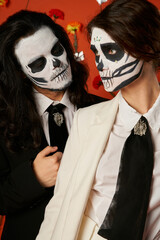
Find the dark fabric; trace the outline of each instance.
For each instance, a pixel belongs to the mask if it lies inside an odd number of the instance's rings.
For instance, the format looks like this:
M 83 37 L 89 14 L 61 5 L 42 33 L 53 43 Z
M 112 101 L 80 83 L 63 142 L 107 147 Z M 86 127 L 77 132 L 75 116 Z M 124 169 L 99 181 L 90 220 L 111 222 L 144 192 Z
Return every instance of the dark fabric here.
M 149 201 L 151 181 L 152 177 L 153 165 L 153 149 L 151 137 L 147 120 L 142 116 L 138 123 L 131 132 L 130 136 L 128 137 L 126 141 L 122 152 L 121 161 L 115 194 L 114 195 L 109 209 L 103 222 L 98 234 L 105 238 L 109 240 L 142 240 L 145 223 Z
M 68 137 L 68 133 L 65 121 L 65 119 L 63 111 L 63 109 L 66 107 L 62 104 L 58 104 L 56 105 L 50 105 L 48 109 L 47 110 L 49 113 L 48 121 L 49 125 L 49 129 L 50 141 L 51 146 L 57 146 L 59 151 L 63 152 L 65 147 L 66 142 Z
M 1 135 L 0 140 L 0 215 L 6 215 L 6 219 L 2 235 L 2 240 L 12 240 L 10 239 L 20 240 L 35 239 L 40 227 L 41 222 L 43 221 L 45 208 L 50 199 L 53 195 L 53 188 L 44 188 L 40 185 L 35 176 L 32 167 L 32 163 L 38 153 L 48 145 L 44 135 L 42 137 L 42 144 L 39 148 L 35 149 L 30 149 L 14 153 L 9 152 L 5 145 L 5 142 Z
M 106 101 L 110 100 L 109 99 L 103 98 L 102 97 L 91 94 L 88 94 L 88 96 L 85 100 L 84 98 L 83 101 L 80 105 L 77 105 L 78 110 L 80 108 L 82 108 L 87 107 L 92 105 L 95 104 L 100 103 Z
M 40 185 L 35 176 L 32 167 L 32 163 L 38 153 L 48 145 L 47 141 L 44 134 L 42 129 L 42 143 L 39 148 L 35 149 L 22 150 L 16 153 L 10 153 L 6 147 L 5 141 L 0 134 L 0 215 L 6 215 L 6 219 L 2 236 L 2 240 L 35 240 L 44 217 L 45 208 L 49 201 L 53 195 L 53 188 L 44 188 Z M 92 95 L 88 94 L 88 98 L 83 101 L 83 105 L 79 105 L 78 108 L 88 106 L 100 102 L 108 100 Z

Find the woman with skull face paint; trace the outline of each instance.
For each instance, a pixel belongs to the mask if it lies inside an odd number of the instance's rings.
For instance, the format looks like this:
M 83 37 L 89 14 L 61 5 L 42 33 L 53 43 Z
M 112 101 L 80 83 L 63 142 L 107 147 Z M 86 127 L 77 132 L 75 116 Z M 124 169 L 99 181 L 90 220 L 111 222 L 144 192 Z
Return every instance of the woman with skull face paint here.
M 2 240 L 31 240 L 35 239 L 44 216 L 44 210 L 48 202 L 52 196 L 62 153 L 57 151 L 57 147 L 48 146 L 50 143 L 48 125 L 48 113 L 46 110 L 50 104 L 63 103 L 65 106 L 64 114 L 68 132 L 70 129 L 74 114 L 77 108 L 90 105 L 104 99 L 88 94 L 85 89 L 88 73 L 84 65 L 75 61 L 72 47 L 67 34 L 61 26 L 55 23 L 45 14 L 29 11 L 20 11 L 7 19 L 7 21 L 0 26 L 0 117 L 0 205 L 0 215 L 6 215 L 5 225 L 2 236 Z
M 66 146 L 66 150 L 63 156 L 55 188 L 55 194 L 46 209 L 46 213 L 37 240 L 69 240 L 98 240 L 102 239 L 115 240 L 148 240 L 159 239 L 160 221 L 160 196 L 159 192 L 160 180 L 160 109 L 160 91 L 156 73 L 160 65 L 160 16 L 157 8 L 146 0 L 113 0 L 101 13 L 91 20 L 87 27 L 91 40 L 91 49 L 95 55 L 96 64 L 106 91 L 115 91 L 120 90 L 115 98 L 108 102 L 99 104 L 78 111 L 75 116 L 70 136 Z M 138 172 L 141 161 L 145 156 L 145 151 L 139 156 L 140 152 L 137 148 L 133 148 L 133 153 L 129 152 L 124 167 L 123 162 L 124 157 L 123 145 L 131 135 L 135 135 L 138 139 L 147 135 L 149 139 L 149 146 L 153 144 L 144 162 L 141 173 L 137 175 L 138 181 L 134 177 Z M 141 194 L 137 186 L 149 186 L 147 200 L 140 205 L 139 204 L 146 194 L 142 187 Z M 136 160 L 137 167 L 133 164 L 134 168 L 128 168 L 131 159 Z M 149 164 L 149 169 L 143 181 L 142 176 Z M 126 197 L 119 199 L 120 203 L 115 201 L 117 195 Z M 136 208 L 135 206 L 144 206 L 145 213 L 142 212 L 142 208 Z M 149 128 L 152 136 L 149 137 Z M 130 179 L 134 179 L 130 185 Z M 137 214 L 138 218 L 133 218 Z M 150 186 L 148 183 L 150 178 Z M 145 122 L 140 119 L 145 119 Z

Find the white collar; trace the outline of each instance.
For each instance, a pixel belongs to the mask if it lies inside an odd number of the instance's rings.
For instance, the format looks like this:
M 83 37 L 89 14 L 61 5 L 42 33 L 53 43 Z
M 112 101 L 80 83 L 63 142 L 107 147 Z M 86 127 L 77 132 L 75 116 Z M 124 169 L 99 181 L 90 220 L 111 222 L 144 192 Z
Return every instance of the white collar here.
M 121 92 L 120 94 L 119 107 L 119 109 L 116 121 L 124 126 L 126 130 L 131 131 L 142 115 L 133 108 L 130 106 L 128 104 L 122 96 Z M 148 121 L 150 127 L 156 131 L 158 131 L 160 128 L 160 93 L 159 95 L 152 107 L 150 108 L 148 112 L 143 115 Z
M 39 115 L 42 116 L 46 110 L 51 104 L 55 105 L 59 103 L 62 103 L 63 104 L 73 112 L 75 112 L 77 109 L 77 107 L 72 104 L 69 99 L 68 92 L 69 91 L 65 91 L 65 92 L 61 100 L 59 101 L 54 101 L 47 97 L 41 93 L 40 93 L 36 90 L 34 88 L 33 92 L 34 90 L 34 95 L 37 108 Z

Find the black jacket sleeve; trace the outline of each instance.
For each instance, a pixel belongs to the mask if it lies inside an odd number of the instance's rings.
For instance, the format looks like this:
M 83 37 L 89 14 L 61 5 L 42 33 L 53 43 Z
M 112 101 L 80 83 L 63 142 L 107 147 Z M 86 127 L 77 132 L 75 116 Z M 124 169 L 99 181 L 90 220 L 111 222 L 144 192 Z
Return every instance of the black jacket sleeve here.
M 38 152 L 30 151 L 22 151 L 18 153 L 10 153 L 0 141 L 0 215 L 5 215 L 9 213 L 18 211 L 24 208 L 31 207 L 37 203 L 44 198 L 47 193 L 47 189 L 43 188 L 39 183 L 36 178 L 34 172 L 32 168 L 32 162 Z

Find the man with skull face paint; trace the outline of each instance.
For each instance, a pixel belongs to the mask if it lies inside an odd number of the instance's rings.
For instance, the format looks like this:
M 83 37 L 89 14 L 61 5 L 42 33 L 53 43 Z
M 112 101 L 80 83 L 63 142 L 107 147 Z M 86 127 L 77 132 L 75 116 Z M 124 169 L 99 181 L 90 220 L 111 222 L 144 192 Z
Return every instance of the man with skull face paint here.
M 16 44 L 15 49 L 15 54 L 22 67 L 22 69 L 24 72 L 33 83 L 37 89 L 43 93 L 44 90 L 46 94 L 48 89 L 50 91 L 58 91 L 60 98 L 63 94 L 65 89 L 71 84 L 72 80 L 72 75 L 71 70 L 70 63 L 68 63 L 67 54 L 65 50 L 53 32 L 48 27 L 42 26 L 39 30 L 32 35 L 21 40 Z M 46 35 L 47 37 L 47 42 L 44 46 L 44 42 L 46 42 Z
M 65 105 L 64 114 L 68 132 L 70 129 L 74 114 L 78 108 L 90 105 L 105 99 L 87 93 L 85 89 L 88 73 L 84 65 L 74 59 L 74 53 L 67 34 L 61 26 L 55 23 L 46 14 L 29 11 L 21 11 L 6 19 L 8 20 L 0 26 L 0 116 L 1 119 L 0 126 L 0 215 L 6 215 L 5 223 L 2 235 L 2 240 L 18 239 L 22 240 L 31 240 L 35 239 L 44 216 L 44 209 L 52 196 L 62 154 L 58 150 L 56 146 L 49 146 L 50 142 L 48 126 L 48 112 L 46 111 L 51 104 L 54 105 L 58 103 Z
M 45 218 L 41 226 L 37 240 L 69 240 L 98 240 L 102 239 L 117 240 L 148 240 L 159 239 L 160 221 L 160 197 L 159 193 L 160 179 L 160 165 L 159 161 L 160 155 L 160 92 L 159 85 L 156 74 L 157 69 L 160 67 L 160 16 L 157 8 L 146 0 L 113 0 L 101 13 L 91 20 L 87 27 L 91 38 L 91 49 L 95 55 L 97 68 L 99 72 L 106 91 L 115 91 L 120 90 L 114 99 L 105 103 L 101 103 L 78 111 L 75 116 L 70 136 L 66 146 L 66 150 L 63 156 L 56 183 L 54 196 L 51 200 L 46 209 Z M 114 195 L 120 190 L 116 188 L 117 179 L 122 169 L 119 169 L 122 150 L 125 142 L 134 127 L 141 117 L 146 118 L 148 122 L 154 149 L 154 167 L 151 173 L 152 182 L 150 192 L 150 197 L 147 214 L 142 230 L 142 234 L 138 236 L 137 232 L 141 232 L 138 228 L 131 232 L 127 232 L 127 225 L 123 225 L 123 210 L 120 219 L 120 235 L 112 231 L 109 224 L 104 226 L 112 232 L 107 237 L 99 234 L 104 219 L 111 213 L 109 221 L 112 222 L 115 215 L 110 209 L 116 205 L 112 200 Z M 132 188 L 137 189 L 133 186 L 128 190 L 128 196 L 132 192 Z M 138 155 L 137 149 L 133 149 L 135 153 L 134 155 Z M 134 173 L 134 168 L 126 172 Z M 132 198 L 137 201 L 137 194 Z M 128 213 L 133 209 L 128 208 Z M 132 219 L 128 218 L 128 224 Z

